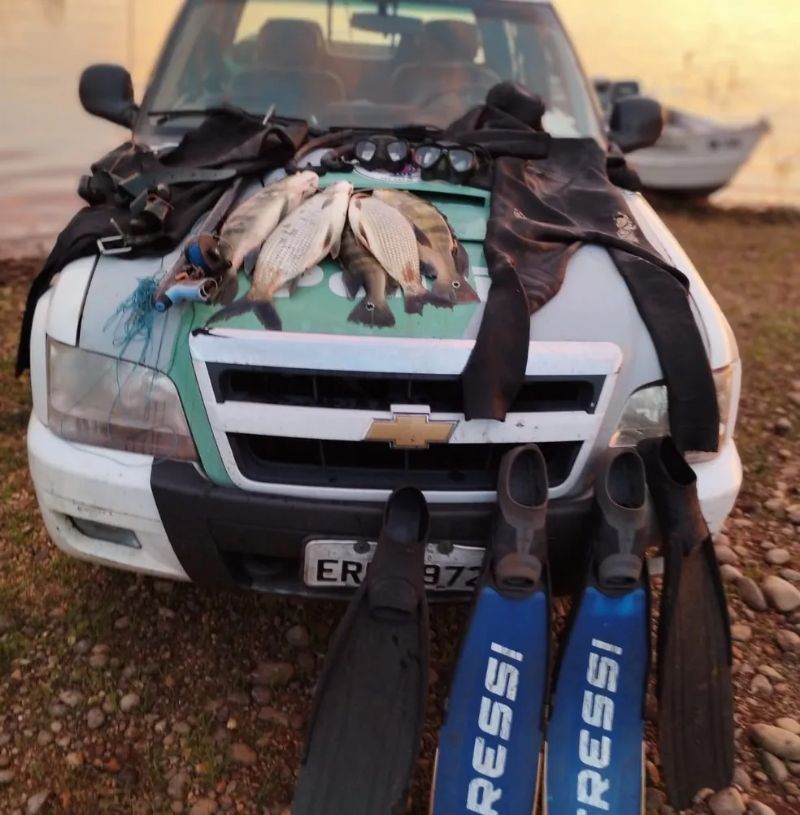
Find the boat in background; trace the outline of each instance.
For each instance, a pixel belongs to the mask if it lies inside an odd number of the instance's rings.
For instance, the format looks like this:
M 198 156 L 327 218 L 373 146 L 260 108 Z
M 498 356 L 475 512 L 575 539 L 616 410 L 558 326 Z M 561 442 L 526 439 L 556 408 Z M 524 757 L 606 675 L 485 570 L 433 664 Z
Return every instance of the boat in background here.
M 661 138 L 652 146 L 629 154 L 630 163 L 638 172 L 645 188 L 663 193 L 691 196 L 707 196 L 726 186 L 749 158 L 762 137 L 770 130 L 767 118 L 738 125 L 721 123 L 714 120 L 671 108 L 665 108 L 665 125 Z M 600 103 L 607 117 L 617 99 L 640 94 L 639 82 L 634 81 L 613 81 L 596 78 L 594 85 Z

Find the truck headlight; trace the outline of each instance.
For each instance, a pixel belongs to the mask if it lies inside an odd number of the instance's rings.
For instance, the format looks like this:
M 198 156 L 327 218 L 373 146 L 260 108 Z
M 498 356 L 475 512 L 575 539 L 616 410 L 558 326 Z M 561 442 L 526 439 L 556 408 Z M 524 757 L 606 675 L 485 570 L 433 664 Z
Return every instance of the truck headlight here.
M 169 378 L 155 370 L 141 365 L 66 345 L 48 338 L 48 425 L 51 431 L 63 438 L 74 442 L 173 459 L 197 460 L 197 454 L 177 390 Z
M 664 436 L 670 434 L 668 403 L 666 386 L 661 382 L 645 387 L 633 393 L 626 404 L 620 421 L 611 441 L 611 446 L 633 446 L 643 439 Z M 736 416 L 736 404 L 740 385 L 741 363 L 737 361 L 713 372 L 720 414 L 720 445 L 732 435 Z M 716 453 L 696 452 L 687 454 L 687 460 L 695 462 L 711 459 Z

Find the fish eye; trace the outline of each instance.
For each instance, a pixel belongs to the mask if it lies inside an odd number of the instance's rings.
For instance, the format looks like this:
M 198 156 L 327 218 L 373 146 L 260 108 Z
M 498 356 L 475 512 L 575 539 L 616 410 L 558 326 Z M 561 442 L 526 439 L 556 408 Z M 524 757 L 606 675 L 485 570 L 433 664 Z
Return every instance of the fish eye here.
M 366 308 L 368 311 L 372 311 L 376 308 L 375 307 L 374 303 L 370 302 L 366 302 Z
M 453 288 L 458 289 L 459 289 L 461 285 L 459 281 L 453 281 L 452 284 Z

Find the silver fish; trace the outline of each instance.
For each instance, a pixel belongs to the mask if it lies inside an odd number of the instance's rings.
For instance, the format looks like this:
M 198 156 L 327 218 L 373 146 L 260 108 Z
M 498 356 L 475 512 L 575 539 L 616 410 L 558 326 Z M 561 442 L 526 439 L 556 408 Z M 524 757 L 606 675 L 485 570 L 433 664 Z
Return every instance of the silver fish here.
M 413 228 L 407 218 L 395 208 L 379 198 L 361 193 L 351 199 L 348 216 L 351 227 L 358 240 L 368 249 L 386 271 L 403 289 L 406 313 L 421 313 L 425 303 L 430 302 L 430 296 L 421 279 L 419 254 Z
M 386 300 L 390 282 L 394 285 L 383 268 L 373 255 L 358 241 L 348 224 L 343 230 L 341 250 L 339 259 L 344 271 L 343 275 L 346 288 L 351 299 L 355 297 L 361 287 L 365 289 L 365 297 L 352 311 L 348 318 L 352 322 L 381 327 L 395 326 L 395 317 Z
M 405 190 L 383 189 L 375 191 L 375 195 L 395 207 L 407 217 L 412 225 L 419 248 L 421 274 L 435 279 L 432 289 L 432 304 L 452 307 L 456 303 L 479 302 L 479 297 L 470 285 L 463 269 L 463 248 L 457 242 L 445 217 L 433 204 Z
M 253 310 L 265 329 L 281 330 L 281 322 L 273 303 L 274 294 L 285 285 L 291 283 L 329 254 L 334 258 L 338 256 L 352 188 L 349 182 L 342 181 L 333 184 L 303 203 L 283 220 L 264 242 L 256 263 L 251 287 L 246 295 L 214 315 L 209 324 Z
M 223 256 L 229 261 L 234 274 L 238 273 L 247 255 L 257 255 L 258 250 L 269 235 L 285 217 L 305 200 L 317 191 L 319 179 L 316 173 L 305 171 L 284 178 L 269 184 L 249 198 L 232 212 L 223 226 L 220 236 L 220 245 Z M 252 266 L 256 261 L 254 256 Z

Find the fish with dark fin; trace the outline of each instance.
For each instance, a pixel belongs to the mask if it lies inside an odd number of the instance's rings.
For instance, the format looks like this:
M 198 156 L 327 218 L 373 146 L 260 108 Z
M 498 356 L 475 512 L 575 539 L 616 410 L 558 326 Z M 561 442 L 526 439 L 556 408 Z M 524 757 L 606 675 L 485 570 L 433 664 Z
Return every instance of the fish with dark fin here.
M 389 284 L 389 279 L 384 269 L 369 251 L 358 241 L 348 224 L 343 231 L 341 249 L 339 260 L 344 270 L 343 275 L 345 286 L 351 299 L 355 298 L 359 290 L 363 287 L 366 295 L 351 312 L 348 318 L 351 322 L 380 327 L 390 327 L 395 325 L 395 318 L 386 300 Z
M 468 281 L 469 262 L 463 249 L 455 238 L 445 217 L 429 202 L 405 190 L 384 189 L 375 191 L 374 195 L 399 210 L 411 223 L 418 246 L 421 274 L 434 279 L 430 300 L 433 305 L 449 307 L 458 304 L 479 301 L 479 297 Z
M 272 232 L 263 245 L 254 271 L 251 288 L 245 296 L 215 314 L 209 321 L 208 325 L 252 311 L 266 329 L 281 330 L 282 324 L 273 303 L 274 294 L 285 285 L 295 286 L 298 278 L 328 255 L 338 257 L 352 186 L 348 181 L 335 183 L 300 205 Z
M 351 199 L 348 216 L 353 233 L 360 242 L 377 260 L 389 276 L 397 282 L 403 290 L 406 313 L 421 313 L 425 304 L 431 302 L 431 296 L 421 279 L 418 245 L 411 224 L 405 216 L 394 207 L 377 197 L 361 193 Z

